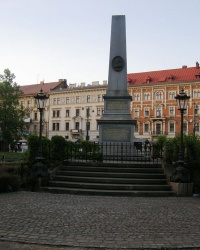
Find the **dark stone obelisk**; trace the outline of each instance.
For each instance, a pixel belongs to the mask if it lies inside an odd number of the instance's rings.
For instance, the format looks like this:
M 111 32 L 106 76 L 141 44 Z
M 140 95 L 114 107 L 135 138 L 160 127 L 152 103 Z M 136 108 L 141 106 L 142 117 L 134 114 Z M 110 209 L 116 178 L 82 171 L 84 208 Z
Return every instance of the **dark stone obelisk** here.
M 112 17 L 111 37 L 110 46 L 109 72 L 108 81 L 108 86 L 107 91 L 105 96 L 104 94 L 104 113 L 102 117 L 98 120 L 99 128 L 99 142 L 112 142 L 116 143 L 118 142 L 133 143 L 133 127 L 136 122 L 132 118 L 130 112 L 130 103 L 132 99 L 128 92 L 127 81 L 127 67 L 126 44 L 126 34 L 125 15 L 117 15 Z

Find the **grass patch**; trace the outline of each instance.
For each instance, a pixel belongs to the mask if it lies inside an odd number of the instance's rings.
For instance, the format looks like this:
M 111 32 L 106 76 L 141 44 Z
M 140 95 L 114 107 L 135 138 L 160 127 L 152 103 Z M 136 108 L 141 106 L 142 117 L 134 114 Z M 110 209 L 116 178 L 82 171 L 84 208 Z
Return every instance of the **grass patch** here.
M 1 161 L 4 156 L 5 160 L 7 158 L 11 159 L 15 159 L 22 160 L 20 159 L 24 158 L 24 153 L 9 152 L 0 152 L 0 159 Z

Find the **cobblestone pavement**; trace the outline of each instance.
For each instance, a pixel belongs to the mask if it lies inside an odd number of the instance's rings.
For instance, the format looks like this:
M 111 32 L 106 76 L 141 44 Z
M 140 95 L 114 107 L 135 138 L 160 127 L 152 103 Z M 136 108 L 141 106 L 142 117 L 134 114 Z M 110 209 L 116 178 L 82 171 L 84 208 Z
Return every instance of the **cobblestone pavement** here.
M 7 242 L 16 242 L 15 247 L 21 243 L 28 243 L 26 247 L 30 246 L 30 248 L 9 248 L 11 249 L 42 249 L 42 244 L 44 249 L 69 249 L 69 247 L 74 247 L 71 249 L 96 248 L 105 248 L 110 249 L 123 248 L 131 249 L 148 248 L 200 248 L 200 197 L 194 197 L 185 198 L 177 197 L 122 197 L 88 196 L 26 192 L 10 193 L 0 194 L 0 247 Z M 30 243 L 39 244 L 41 248 L 34 248 Z

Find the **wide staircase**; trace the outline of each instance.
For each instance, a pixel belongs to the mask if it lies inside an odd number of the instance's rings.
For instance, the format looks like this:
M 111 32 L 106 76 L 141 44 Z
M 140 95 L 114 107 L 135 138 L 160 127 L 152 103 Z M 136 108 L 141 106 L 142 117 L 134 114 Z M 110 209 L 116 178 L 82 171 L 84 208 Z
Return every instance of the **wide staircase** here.
M 41 189 L 44 191 L 54 193 L 82 194 L 89 195 L 134 196 L 175 196 L 176 194 L 171 190 L 171 186 L 169 185 L 163 170 L 161 164 L 151 165 L 153 164 L 133 164 L 111 163 L 100 163 L 78 162 L 66 162 L 66 164 L 56 170 L 54 174 L 51 174 L 51 179 L 48 186 Z

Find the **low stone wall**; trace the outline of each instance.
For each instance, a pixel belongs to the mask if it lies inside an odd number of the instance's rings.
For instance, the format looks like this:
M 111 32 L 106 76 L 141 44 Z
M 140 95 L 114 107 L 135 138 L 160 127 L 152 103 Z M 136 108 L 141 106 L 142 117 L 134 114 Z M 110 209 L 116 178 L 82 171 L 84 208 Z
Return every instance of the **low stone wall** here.
M 191 195 L 196 194 L 200 194 L 200 163 L 198 164 L 196 164 L 186 165 L 186 168 L 190 171 L 191 179 L 192 183 L 181 183 L 184 184 L 193 184 L 191 185 L 181 185 L 175 185 L 179 183 L 172 184 L 174 183 L 171 184 L 173 190 L 176 191 L 182 195 L 183 190 L 185 190 L 185 194 L 187 197 L 189 193 Z M 168 180 L 170 183 L 170 177 L 173 172 L 177 166 L 176 164 L 163 164 L 163 167 Z
M 173 191 L 177 193 L 177 196 L 192 196 L 193 194 L 193 183 L 182 183 L 170 182 L 170 184 L 172 188 Z

